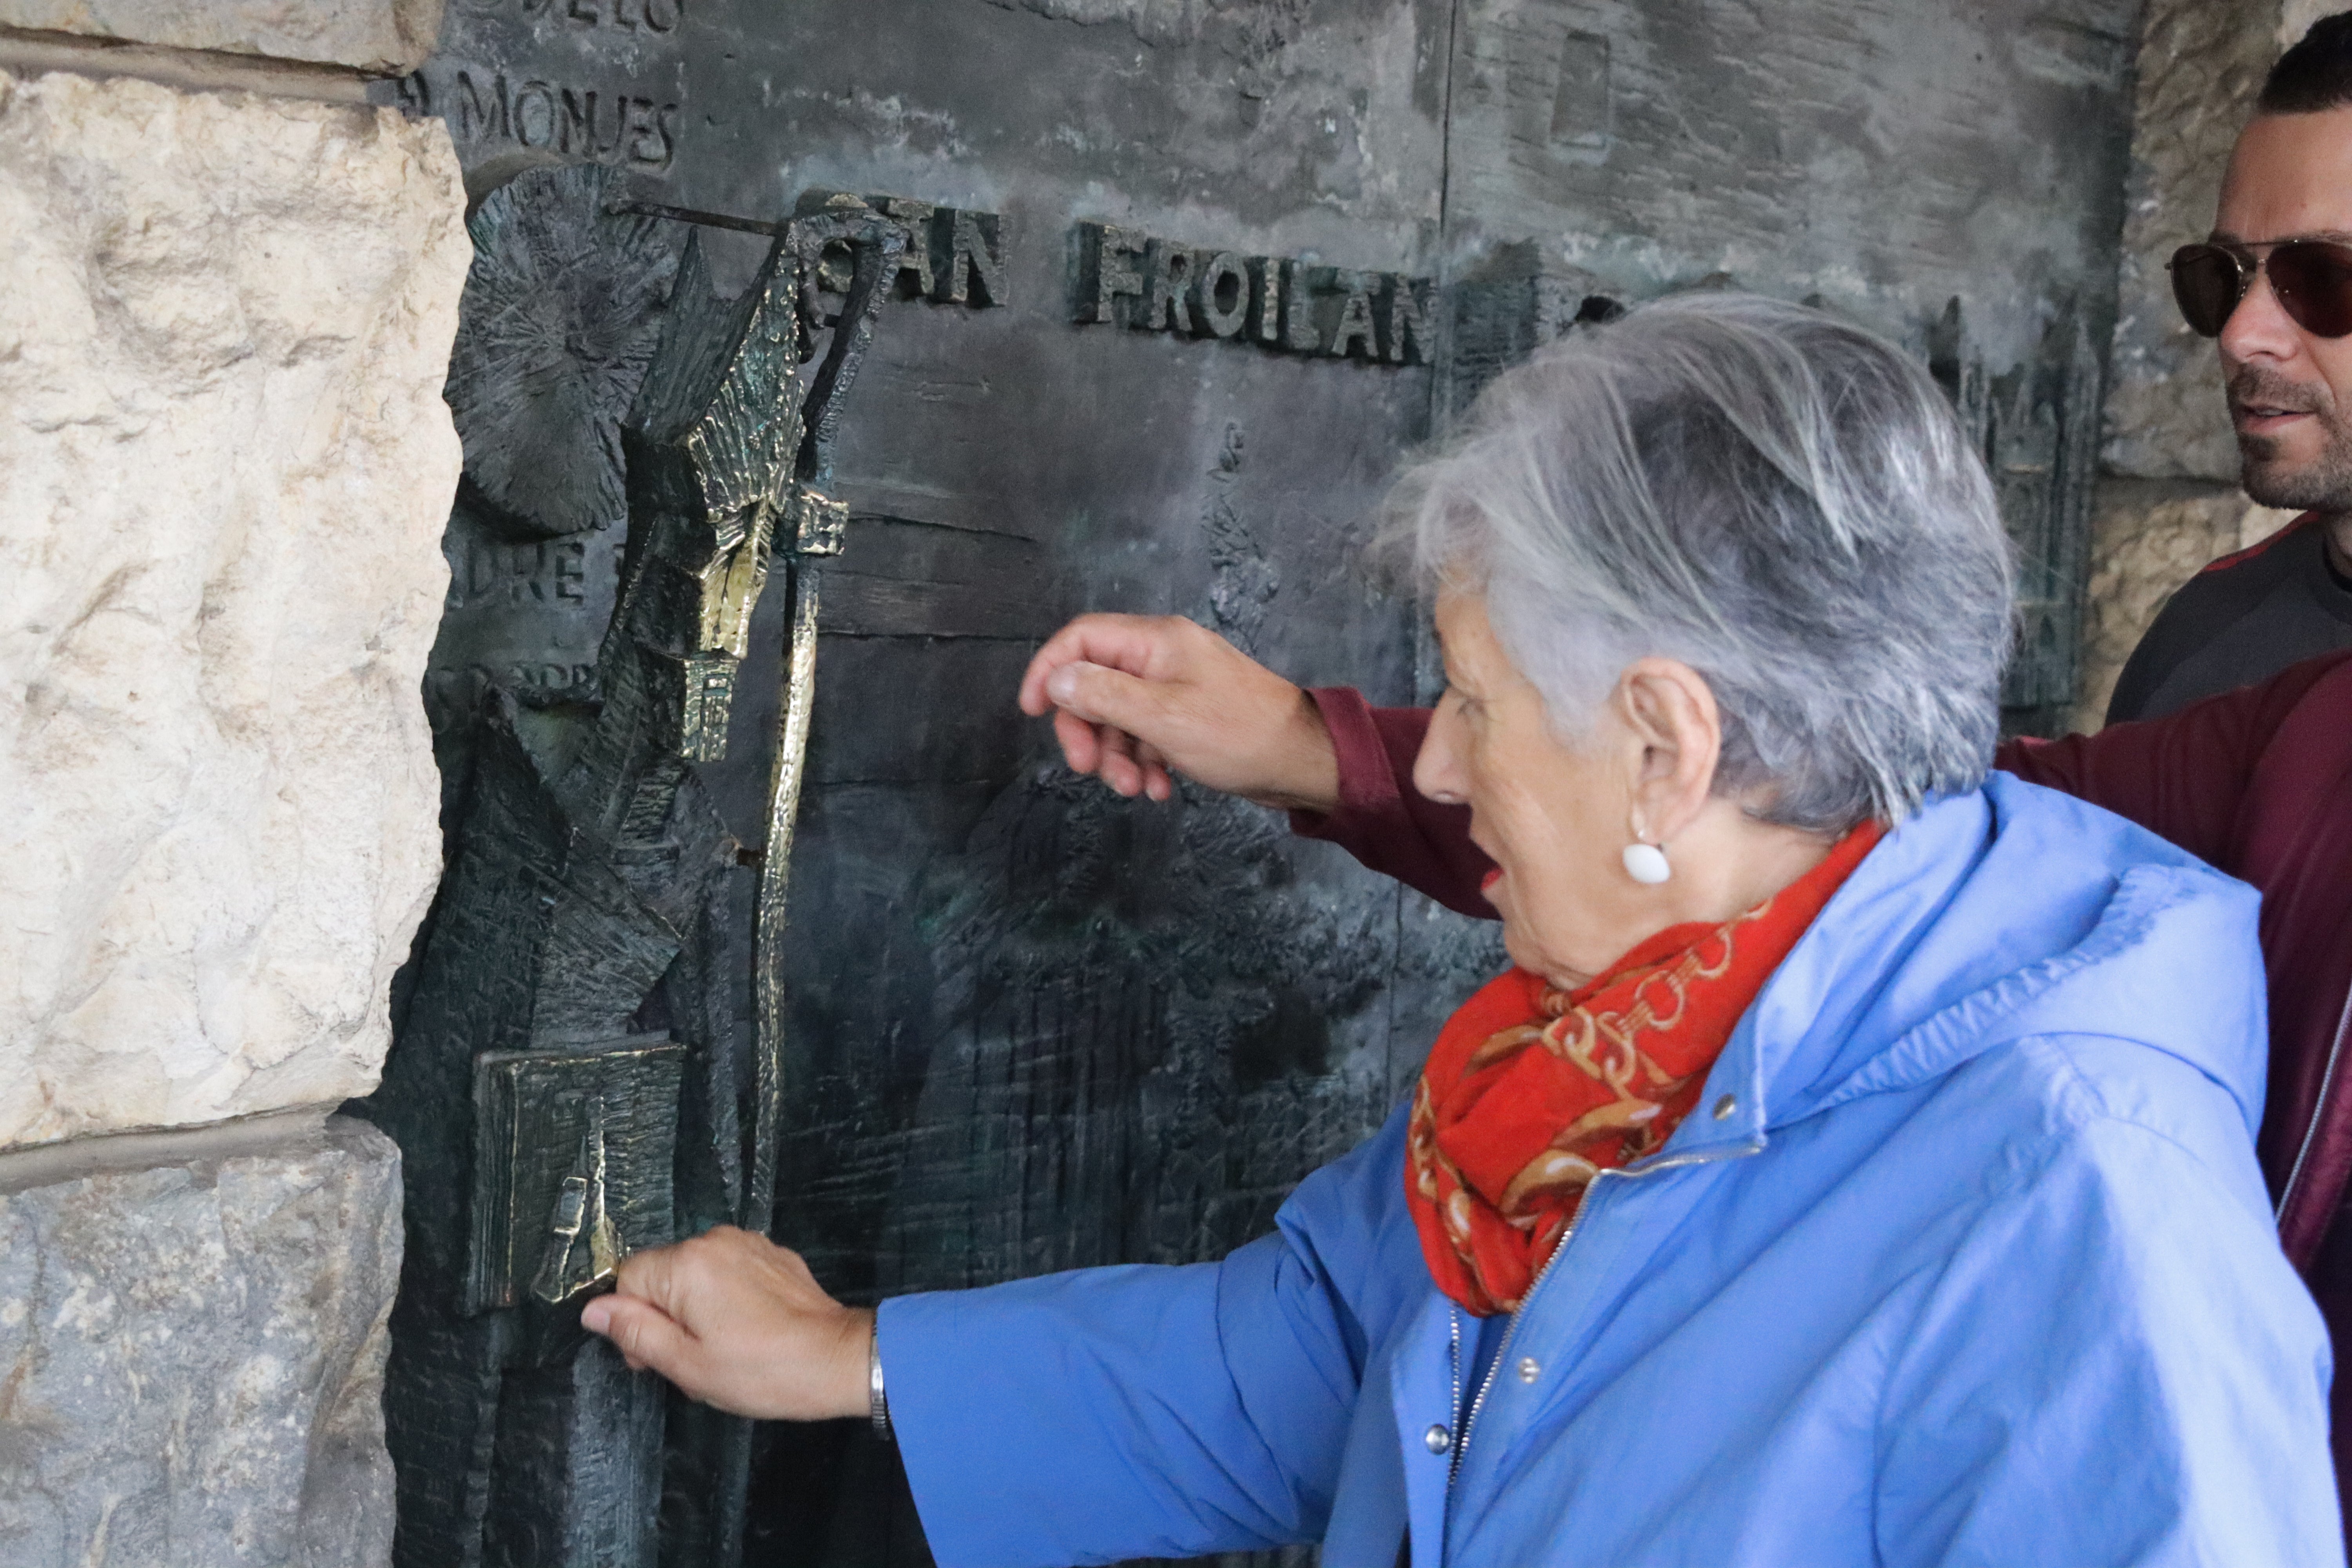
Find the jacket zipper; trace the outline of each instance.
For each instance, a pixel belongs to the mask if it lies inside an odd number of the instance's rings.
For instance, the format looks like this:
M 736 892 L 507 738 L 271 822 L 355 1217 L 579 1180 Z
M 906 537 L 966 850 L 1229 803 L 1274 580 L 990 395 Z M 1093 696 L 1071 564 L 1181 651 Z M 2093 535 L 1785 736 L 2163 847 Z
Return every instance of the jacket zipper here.
M 1461 1470 L 1476 1419 L 1506 1363 L 1523 1314 L 1581 1228 L 1582 1215 L 1601 1179 L 1613 1175 L 1631 1180 L 1665 1170 L 1748 1156 L 1760 1152 L 1764 1145 L 1759 1142 L 1727 1149 L 1662 1159 L 1637 1171 L 1615 1168 L 1598 1171 L 1589 1184 L 1576 1221 L 1572 1222 L 1533 1279 L 1514 1313 L 1466 1415 L 1460 1417 L 1461 1429 L 1454 1445 L 1448 1479 L 1449 1497 Z M 1458 1307 L 1454 1312 L 1455 1410 L 1459 1412 L 1460 1357 L 1460 1323 Z
M 2274 1213 L 2274 1221 L 2283 1221 L 2289 1203 L 2294 1194 L 2324 1117 L 2331 1087 L 2337 1068 L 2347 1024 L 2352 1024 L 2352 990 L 2348 990 L 2323 1073 L 2323 1079 L 2312 1113 Z
M 1467 1412 L 1464 1413 L 1459 1402 L 1459 1375 L 1460 1308 L 1454 1310 L 1456 1373 L 1454 1408 L 1460 1429 L 1453 1448 L 1448 1478 L 1449 1497 L 1459 1473 L 1472 1428 L 1505 1362 L 1524 1310 L 1569 1246 L 1580 1226 L 1582 1207 L 1580 1204 L 1579 1218 L 1571 1223 L 1533 1279 L 1521 1300 L 1521 1306 L 1512 1313 L 1504 1336 Z M 1614 1169 L 1598 1171 L 1587 1187 L 1583 1202 L 1588 1204 L 1601 1177 L 1621 1173 Z
M 1455 1425 L 1460 1425 L 1462 1416 L 1462 1384 L 1463 1378 L 1461 1311 L 1456 1306 L 1450 1310 L 1451 1398 L 1449 1407 L 1449 1418 Z

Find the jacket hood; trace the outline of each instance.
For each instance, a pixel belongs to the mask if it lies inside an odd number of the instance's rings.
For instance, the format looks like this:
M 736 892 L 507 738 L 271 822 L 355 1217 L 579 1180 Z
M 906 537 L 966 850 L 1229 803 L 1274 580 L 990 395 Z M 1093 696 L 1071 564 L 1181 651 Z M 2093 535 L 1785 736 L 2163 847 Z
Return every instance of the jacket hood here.
M 2126 1038 L 2179 1058 L 2229 1091 L 2253 1135 L 2260 1124 L 2266 1065 L 2266 1009 L 2256 925 L 2259 894 L 2119 816 L 1997 772 L 1978 791 L 1937 801 L 1887 837 L 1850 877 L 1760 992 L 1712 1072 L 1705 1104 L 1734 1103 L 1720 1118 L 1686 1121 L 1667 1154 L 1764 1142 L 1768 1132 L 1864 1095 L 1907 1089 L 1951 1071 L 1993 1047 L 2035 1036 L 2071 1034 Z

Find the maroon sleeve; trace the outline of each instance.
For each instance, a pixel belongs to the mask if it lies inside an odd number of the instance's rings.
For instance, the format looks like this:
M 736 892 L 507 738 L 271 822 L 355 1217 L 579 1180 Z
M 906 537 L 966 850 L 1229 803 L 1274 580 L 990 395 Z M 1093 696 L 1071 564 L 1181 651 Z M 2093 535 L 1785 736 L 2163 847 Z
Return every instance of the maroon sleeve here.
M 1994 763 L 2028 781 L 2064 792 L 2125 816 L 2224 870 L 2232 870 L 2233 837 L 2239 808 L 2259 758 L 2287 715 L 2320 679 L 2352 655 L 2338 653 L 2304 661 L 2268 680 L 2192 703 L 2163 718 L 2109 725 L 2094 736 L 2072 735 L 2054 741 L 2016 739 L 1999 748 Z
M 1373 709 L 1353 689 L 1329 688 L 1310 690 L 1334 743 L 1339 781 L 1339 804 L 1330 814 L 1293 811 L 1292 828 L 1302 836 L 1337 842 L 1368 868 L 1397 879 L 1456 912 L 1489 919 L 1497 918 L 1480 889 L 1494 863 L 1470 841 L 1468 808 L 1434 803 L 1420 795 L 1411 783 L 1413 764 L 1431 714 L 1425 709 Z
M 2123 816 L 2227 871 L 2238 809 L 2257 760 L 2284 719 L 2323 676 L 2352 656 L 2341 652 L 2305 661 L 2264 682 L 2191 704 L 2162 719 L 2110 725 L 2095 736 L 2073 735 L 2053 742 L 2021 738 L 2001 745 L 1994 763 L 2027 781 L 2070 794 Z M 1467 837 L 1467 809 L 1428 801 L 1412 786 L 1411 773 L 1430 715 L 1426 709 L 1373 709 L 1352 689 L 1328 688 L 1310 691 L 1332 737 L 1339 763 L 1340 801 L 1330 815 L 1294 811 L 1291 825 L 1300 835 L 1337 842 L 1370 868 L 1392 876 L 1460 913 L 1495 918 L 1478 889 L 1492 863 Z

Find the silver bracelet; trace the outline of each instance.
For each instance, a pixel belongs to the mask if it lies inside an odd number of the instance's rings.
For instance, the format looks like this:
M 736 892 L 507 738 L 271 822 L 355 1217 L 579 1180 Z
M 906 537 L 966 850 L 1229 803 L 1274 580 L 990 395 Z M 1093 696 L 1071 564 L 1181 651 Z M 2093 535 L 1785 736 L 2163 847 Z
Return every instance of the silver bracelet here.
M 870 1422 L 877 1436 L 886 1441 L 895 1440 L 885 1387 L 883 1366 L 879 1352 L 877 1313 L 869 1342 L 868 1384 Z

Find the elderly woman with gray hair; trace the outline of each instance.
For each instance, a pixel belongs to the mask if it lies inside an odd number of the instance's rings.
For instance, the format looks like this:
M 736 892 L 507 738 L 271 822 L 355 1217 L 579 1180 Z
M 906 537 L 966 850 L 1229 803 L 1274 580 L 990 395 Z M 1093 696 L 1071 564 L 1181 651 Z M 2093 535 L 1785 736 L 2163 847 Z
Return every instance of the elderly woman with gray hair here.
M 1448 684 L 1409 773 L 1425 812 L 1465 811 L 1513 967 L 1466 1001 L 1438 1036 L 1416 1091 L 1370 1142 L 1300 1184 L 1270 1235 L 1211 1266 L 1100 1269 L 886 1302 L 876 1317 L 832 1303 L 793 1254 L 735 1231 L 631 1259 L 590 1323 L 698 1396 L 761 1416 L 887 1415 L 940 1563 L 1036 1567 L 1319 1542 L 1328 1568 L 1931 1563 L 2315 1565 L 2343 1561 L 2326 1443 L 2328 1356 L 2318 1317 L 2276 1247 L 2252 1143 L 2263 1098 L 2263 996 L 2253 893 L 2117 818 L 1988 770 L 2011 616 L 2008 553 L 1987 478 L 1936 386 L 1897 350 L 1820 312 L 1711 295 L 1655 304 L 1549 351 L 1489 388 L 1459 441 L 1402 482 L 1396 511 L 1434 600 Z M 1171 772 L 1297 811 L 1376 863 L 1418 851 L 1364 843 L 1350 821 L 1398 820 L 1390 770 L 1340 771 L 1334 731 L 1381 721 L 1331 692 L 1309 697 L 1187 622 L 1089 616 L 1040 651 L 1021 700 L 1055 720 L 1070 763 L 1126 794 L 1166 797 Z

